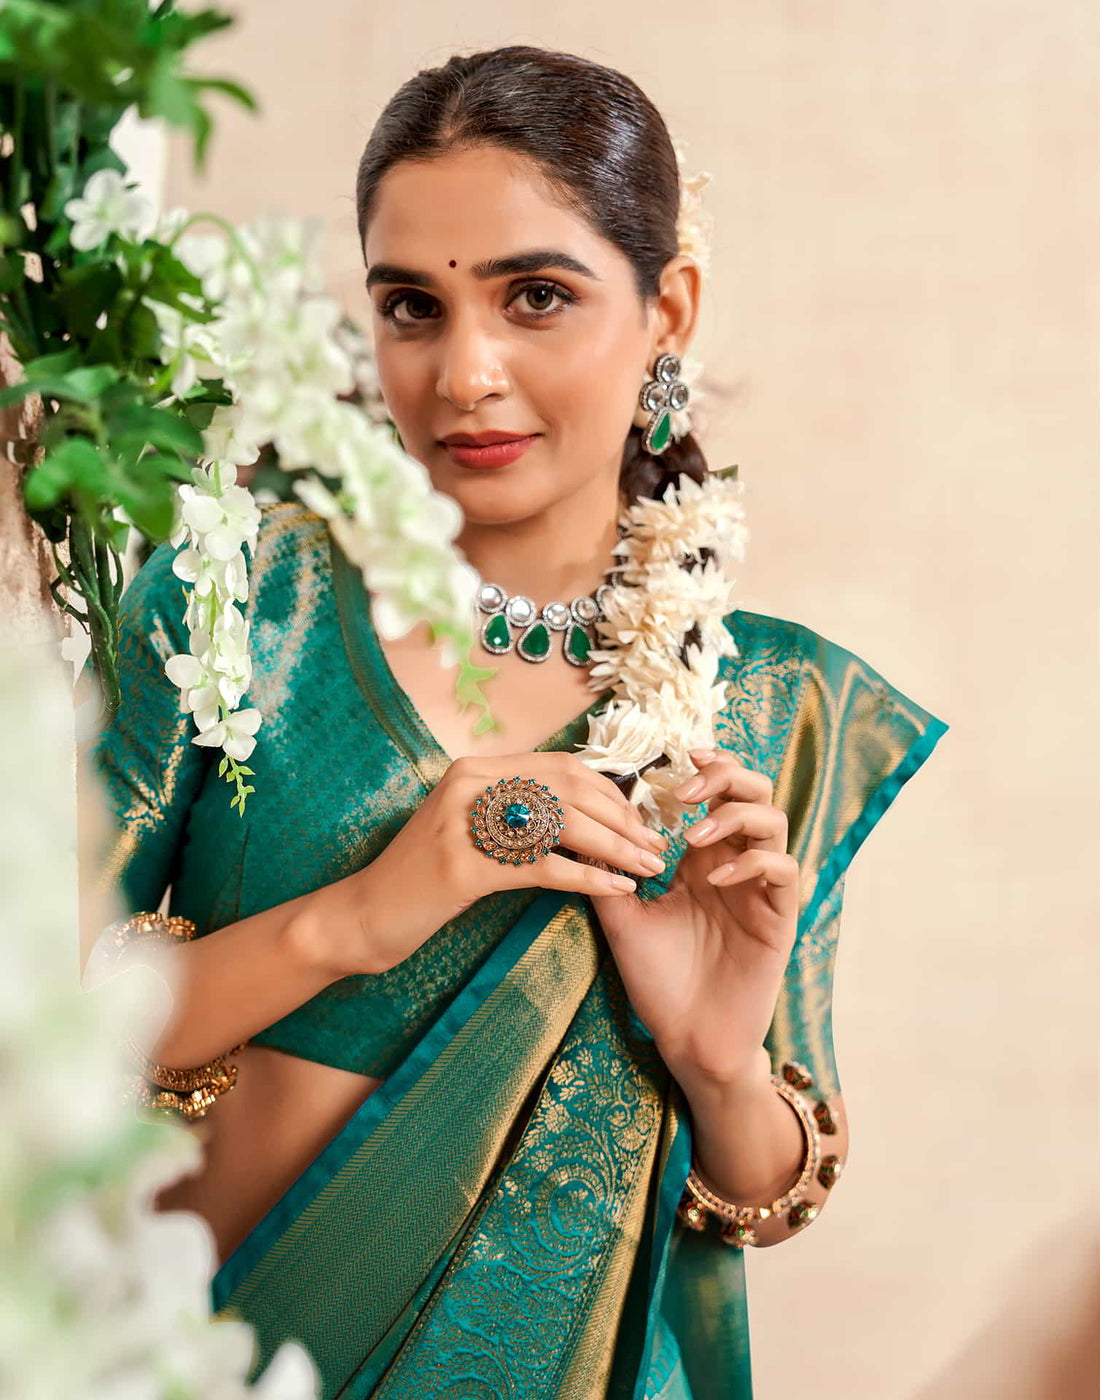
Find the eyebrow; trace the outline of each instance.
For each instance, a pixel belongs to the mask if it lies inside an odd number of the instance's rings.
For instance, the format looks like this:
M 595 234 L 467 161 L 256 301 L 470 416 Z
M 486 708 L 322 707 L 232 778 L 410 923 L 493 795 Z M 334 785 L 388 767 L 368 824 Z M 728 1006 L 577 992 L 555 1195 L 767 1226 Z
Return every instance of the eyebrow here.
M 597 281 L 601 280 L 587 265 L 564 251 L 553 249 L 533 249 L 499 258 L 493 258 L 474 264 L 472 271 L 476 278 L 486 280 L 503 276 L 534 272 L 546 267 L 558 267 Z M 375 263 L 368 271 L 365 283 L 367 289 L 381 283 L 398 283 L 432 289 L 438 284 L 430 274 L 386 263 Z

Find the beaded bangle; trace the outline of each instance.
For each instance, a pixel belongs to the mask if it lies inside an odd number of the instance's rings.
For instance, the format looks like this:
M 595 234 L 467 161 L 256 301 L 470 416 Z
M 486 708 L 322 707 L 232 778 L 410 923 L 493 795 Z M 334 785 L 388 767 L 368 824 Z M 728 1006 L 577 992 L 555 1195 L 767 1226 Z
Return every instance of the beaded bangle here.
M 124 1042 L 128 1054 L 139 1067 L 140 1074 L 127 1076 L 122 1098 L 140 1107 L 168 1111 L 189 1120 L 202 1119 L 218 1097 L 235 1087 L 238 1066 L 227 1063 L 227 1057 L 239 1052 L 247 1042 L 240 1043 L 204 1065 L 188 1068 L 177 1068 L 155 1064 L 144 1055 L 131 1037 Z M 193 939 L 196 928 L 194 922 L 180 916 L 163 916 L 157 913 L 141 912 L 108 927 L 107 938 L 118 956 L 126 946 L 137 943 L 173 944 Z
M 738 1248 L 758 1243 L 754 1223 L 785 1212 L 789 1228 L 794 1232 L 818 1216 L 820 1205 L 803 1199 L 814 1178 L 829 1189 L 840 1174 L 841 1160 L 833 1153 L 822 1158 L 820 1134 L 836 1134 L 836 1125 L 824 1100 L 819 1100 L 812 1109 L 799 1091 L 813 1087 L 813 1080 L 805 1066 L 793 1060 L 782 1064 L 782 1078 L 773 1074 L 770 1080 L 776 1091 L 792 1106 L 800 1121 L 806 1146 L 802 1167 L 796 1183 L 768 1206 L 740 1205 L 726 1200 L 708 1189 L 692 1167 L 676 1214 L 682 1223 L 695 1231 L 704 1231 L 710 1213 L 723 1222 L 719 1237 L 726 1243 Z

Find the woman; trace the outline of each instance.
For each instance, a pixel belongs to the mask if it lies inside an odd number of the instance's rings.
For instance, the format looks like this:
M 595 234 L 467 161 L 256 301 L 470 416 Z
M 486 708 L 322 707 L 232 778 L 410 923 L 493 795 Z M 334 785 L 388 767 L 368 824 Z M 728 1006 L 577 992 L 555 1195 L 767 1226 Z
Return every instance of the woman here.
M 814 1218 L 847 1156 L 847 1126 L 830 1040 L 830 987 L 845 875 L 857 847 L 947 727 L 854 655 L 800 624 L 739 609 L 725 619 L 738 650 L 720 663 L 732 697 L 715 723 L 716 750 L 694 754 L 701 783 L 678 794 L 702 819 L 673 843 L 647 830 L 621 789 L 571 755 L 598 707 L 585 666 L 501 656 L 490 699 L 501 728 L 473 736 L 423 628 L 389 642 L 372 625 L 369 593 L 317 514 L 294 502 L 264 508 L 248 603 L 254 670 L 248 701 L 264 714 L 247 817 L 238 816 L 161 670 L 187 644 L 171 546 L 160 545 L 129 588 L 121 621 L 123 712 L 94 748 L 118 815 L 118 837 L 103 866 L 129 911 L 154 911 L 170 883 L 170 912 L 195 922 L 197 937 L 182 949 L 183 985 L 154 1055 L 160 1065 L 194 1066 L 239 1043 L 237 1084 L 204 1119 L 204 1168 L 162 1194 L 160 1205 L 203 1213 L 219 1247 L 212 1304 L 255 1325 L 263 1363 L 286 1337 L 302 1339 L 321 1368 L 325 1396 L 750 1397 L 743 1248 L 676 1213 L 689 1175 L 723 1201 L 764 1206 L 799 1177 L 810 1135 L 775 1080 L 812 1085 L 833 1168 L 815 1173 L 798 1223 Z M 691 435 L 647 453 L 632 415 L 658 356 L 685 354 L 697 319 L 700 269 L 677 246 L 678 170 L 667 130 L 652 104 L 624 75 L 569 55 L 520 46 L 454 59 L 405 83 L 383 112 L 362 156 L 356 195 L 382 390 L 404 446 L 465 512 L 458 544 L 482 577 L 541 601 L 590 593 L 607 571 L 623 505 L 707 470 Z M 548 786 L 564 812 L 556 850 L 518 867 L 483 859 L 465 817 L 482 791 L 516 774 Z M 791 1237 L 795 1218 L 759 1215 L 749 1243 L 765 1246 Z M 488 433 L 526 442 L 507 451 L 460 441 Z

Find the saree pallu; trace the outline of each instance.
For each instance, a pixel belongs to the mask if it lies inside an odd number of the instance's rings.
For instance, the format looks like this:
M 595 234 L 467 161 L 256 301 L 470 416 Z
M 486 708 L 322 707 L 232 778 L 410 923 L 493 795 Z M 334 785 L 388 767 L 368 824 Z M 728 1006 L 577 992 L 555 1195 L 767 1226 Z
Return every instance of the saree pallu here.
M 252 1040 L 384 1079 L 226 1260 L 210 1284 L 214 1312 L 247 1320 L 257 1331 L 256 1375 L 285 1339 L 303 1341 L 321 1370 L 324 1400 L 403 1396 L 525 1400 L 752 1400 L 744 1252 L 681 1226 L 675 1213 L 691 1161 L 691 1120 L 685 1099 L 630 1005 L 590 901 L 581 896 L 530 888 L 483 898 L 385 975 L 341 979 Z M 348 875 L 379 854 L 446 769 L 447 759 L 391 673 L 378 644 L 363 583 L 313 512 L 287 502 L 263 507 L 249 603 L 254 673 L 246 699 L 263 713 L 247 815 L 239 818 L 162 669 L 167 656 L 186 647 L 181 595 L 166 544 L 153 553 L 124 596 L 119 641 L 124 711 L 93 747 L 118 822 L 101 870 L 128 910 L 156 908 L 170 885 L 170 910 L 195 920 L 200 935 Z M 716 723 L 717 744 L 772 779 L 800 868 L 799 929 L 766 1042 L 775 1069 L 790 1058 L 808 1066 L 821 1097 L 839 1094 L 830 1020 L 832 978 L 846 870 L 865 837 L 947 728 L 852 653 L 798 623 L 740 610 L 726 619 L 740 654 L 721 659 L 731 698 Z M 682 833 L 666 852 L 667 871 L 638 883 L 639 898 L 660 897 L 687 845 Z M 567 750 L 605 694 L 537 749 Z

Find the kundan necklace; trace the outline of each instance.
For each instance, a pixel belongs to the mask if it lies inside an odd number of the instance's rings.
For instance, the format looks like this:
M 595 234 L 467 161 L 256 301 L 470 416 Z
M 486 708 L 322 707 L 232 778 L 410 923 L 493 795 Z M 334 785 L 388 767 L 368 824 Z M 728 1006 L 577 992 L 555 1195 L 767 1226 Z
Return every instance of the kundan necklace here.
M 590 653 L 595 640 L 590 630 L 596 622 L 607 619 L 603 602 L 623 571 L 621 564 L 612 564 L 605 572 L 605 580 L 593 593 L 574 597 L 570 603 L 554 600 L 538 609 L 530 596 L 521 593 L 509 594 L 499 585 L 490 582 L 482 583 L 476 594 L 476 608 L 486 616 L 480 627 L 481 646 L 488 652 L 497 655 L 514 650 L 525 662 L 544 663 L 552 653 L 554 633 L 562 634 L 561 654 L 573 666 L 591 666 Z M 627 527 L 619 523 L 618 538 L 623 539 Z M 513 635 L 513 628 L 521 629 L 518 636 Z

